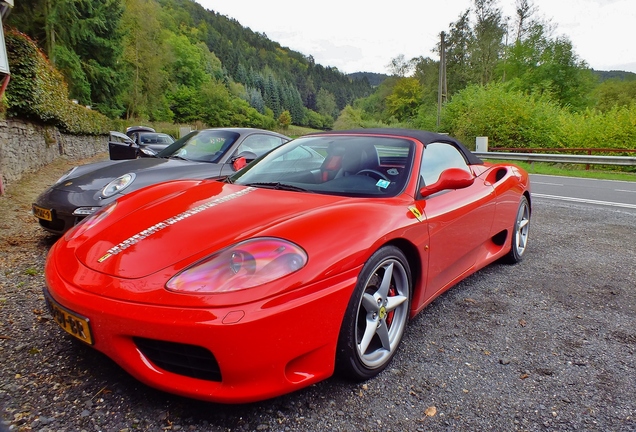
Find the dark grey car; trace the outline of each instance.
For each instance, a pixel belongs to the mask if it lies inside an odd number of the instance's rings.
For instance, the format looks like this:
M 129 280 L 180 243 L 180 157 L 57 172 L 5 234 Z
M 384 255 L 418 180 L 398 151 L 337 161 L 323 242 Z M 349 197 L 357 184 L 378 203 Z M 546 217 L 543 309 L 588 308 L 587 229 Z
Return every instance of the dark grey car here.
M 110 160 L 75 167 L 63 176 L 53 185 L 41 194 L 33 204 L 32 209 L 40 224 L 47 231 L 61 235 L 81 220 L 122 195 L 149 185 L 169 180 L 188 178 L 198 179 L 222 177 L 231 174 L 248 162 L 290 140 L 290 138 L 271 131 L 247 128 L 218 128 L 194 131 L 165 148 L 155 157 L 126 160 Z

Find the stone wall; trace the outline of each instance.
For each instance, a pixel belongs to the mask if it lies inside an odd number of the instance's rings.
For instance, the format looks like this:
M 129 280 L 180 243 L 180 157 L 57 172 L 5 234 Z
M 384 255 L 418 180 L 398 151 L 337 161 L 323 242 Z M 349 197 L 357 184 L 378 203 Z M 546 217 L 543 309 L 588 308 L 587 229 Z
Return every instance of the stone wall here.
M 91 157 L 99 153 L 108 152 L 108 136 L 80 136 L 61 133 L 58 129 L 52 126 L 43 126 L 19 120 L 12 119 L 8 120 L 0 120 L 0 168 L 1 180 L 0 184 L 6 186 L 18 180 L 26 173 L 33 172 L 48 164 L 57 158 L 64 157 L 71 159 L 81 159 Z

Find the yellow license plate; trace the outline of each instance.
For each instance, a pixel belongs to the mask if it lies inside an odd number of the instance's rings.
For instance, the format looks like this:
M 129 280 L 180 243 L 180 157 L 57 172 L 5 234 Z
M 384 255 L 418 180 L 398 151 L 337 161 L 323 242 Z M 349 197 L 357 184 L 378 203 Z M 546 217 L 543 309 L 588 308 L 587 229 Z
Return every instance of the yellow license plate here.
M 71 335 L 82 341 L 92 345 L 93 343 L 92 335 L 90 330 L 89 319 L 80 316 L 59 305 L 46 294 L 45 298 L 50 311 L 56 323 L 64 330 Z
M 51 221 L 53 220 L 52 215 L 52 211 L 49 209 L 42 208 L 35 205 L 34 206 L 33 204 L 32 209 L 34 216 L 40 219 Z

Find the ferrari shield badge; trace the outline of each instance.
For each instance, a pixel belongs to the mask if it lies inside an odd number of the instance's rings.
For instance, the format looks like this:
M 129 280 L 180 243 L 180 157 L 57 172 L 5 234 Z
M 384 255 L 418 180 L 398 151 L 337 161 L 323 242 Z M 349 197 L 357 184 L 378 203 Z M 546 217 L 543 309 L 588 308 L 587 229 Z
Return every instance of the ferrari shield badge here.
M 411 213 L 415 216 L 418 221 L 422 222 L 423 220 L 422 214 L 420 210 L 415 206 L 410 206 L 409 209 Z

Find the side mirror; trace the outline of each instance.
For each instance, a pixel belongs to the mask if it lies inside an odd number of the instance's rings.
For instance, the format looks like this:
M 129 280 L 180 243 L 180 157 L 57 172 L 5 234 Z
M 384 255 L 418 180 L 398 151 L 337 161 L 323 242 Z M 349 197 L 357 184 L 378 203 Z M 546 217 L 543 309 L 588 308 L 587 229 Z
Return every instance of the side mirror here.
M 246 166 L 250 162 L 259 157 L 254 153 L 250 151 L 243 151 L 232 159 L 232 165 L 235 171 L 237 171 Z
M 443 171 L 440 175 L 438 181 L 430 185 L 424 187 L 420 189 L 420 194 L 424 197 L 426 197 L 444 190 L 465 188 L 473 184 L 474 178 L 472 174 L 464 170 L 457 168 L 450 168 Z
M 232 166 L 235 171 L 238 171 L 247 165 L 247 161 L 245 157 L 238 157 L 234 159 L 232 163 Z

